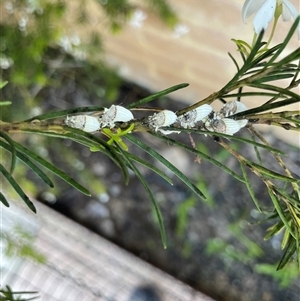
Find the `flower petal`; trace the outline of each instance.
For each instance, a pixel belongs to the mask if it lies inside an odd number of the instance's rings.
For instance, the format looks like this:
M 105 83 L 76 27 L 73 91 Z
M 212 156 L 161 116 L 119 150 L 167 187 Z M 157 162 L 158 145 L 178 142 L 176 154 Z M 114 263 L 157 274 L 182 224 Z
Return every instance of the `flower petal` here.
M 259 11 L 258 10 L 265 0 L 246 0 L 243 6 L 242 11 L 242 18 L 244 23 L 246 23 L 246 19 L 257 11 Z
M 283 3 L 283 10 L 282 15 L 283 21 L 288 21 L 290 18 L 292 16 L 294 20 L 299 16 L 299 13 L 292 3 L 291 4 L 288 0 L 284 0 Z M 300 22 L 298 25 L 298 38 L 300 41 Z
M 254 29 L 257 34 L 260 34 L 261 31 L 267 29 L 268 25 L 274 16 L 275 11 L 276 7 L 276 0 L 266 0 L 262 5 L 257 12 L 254 17 L 253 22 Z

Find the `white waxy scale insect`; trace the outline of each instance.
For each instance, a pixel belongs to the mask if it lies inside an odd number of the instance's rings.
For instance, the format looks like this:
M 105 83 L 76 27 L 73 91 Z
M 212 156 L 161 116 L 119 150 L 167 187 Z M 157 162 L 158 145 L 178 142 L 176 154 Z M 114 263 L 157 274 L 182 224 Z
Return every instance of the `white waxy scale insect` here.
M 226 117 L 239 113 L 248 109 L 244 104 L 239 101 L 234 100 L 234 101 L 227 102 L 227 103 L 223 105 L 223 106 L 219 112 L 219 114 L 225 117 Z
M 248 109 L 245 104 L 244 104 L 239 101 L 234 100 L 234 101 L 227 102 L 227 103 L 223 105 L 223 106 L 219 112 L 218 115 L 222 117 L 228 117 L 235 114 L 242 112 Z M 247 119 L 244 119 L 240 120 L 235 120 L 239 123 L 240 127 L 241 128 L 247 125 L 248 121 Z
M 240 126 L 238 122 L 232 119 L 228 118 L 225 118 L 221 119 L 208 119 L 205 124 L 206 129 L 210 131 L 222 133 L 229 135 L 233 135 L 234 134 L 240 130 Z
M 96 117 L 91 116 L 87 115 L 77 115 L 75 116 L 70 116 L 72 117 L 67 116 L 64 121 L 64 123 L 70 127 L 83 130 L 84 131 L 90 133 L 98 131 L 100 128 L 100 122 L 98 118 Z
M 212 108 L 210 105 L 205 104 L 201 106 L 182 115 L 178 117 L 177 121 L 180 123 L 181 127 L 185 128 L 193 128 L 196 124 L 197 122 L 201 121 L 211 113 L 213 109 Z
M 178 131 L 172 131 L 162 130 L 158 129 L 161 127 L 165 127 L 170 126 L 175 123 L 177 119 L 177 115 L 172 111 L 168 110 L 164 110 L 157 113 L 156 113 L 153 115 L 148 117 L 148 119 L 149 125 L 155 128 L 155 131 L 160 131 L 164 134 L 170 134 L 174 132 L 176 133 Z
M 106 127 L 112 128 L 115 127 L 115 122 L 127 122 L 133 119 L 134 119 L 134 117 L 131 111 L 121 106 L 115 105 L 113 105 L 109 108 L 104 108 L 104 112 L 102 116 L 99 119 L 101 124 L 101 128 Z

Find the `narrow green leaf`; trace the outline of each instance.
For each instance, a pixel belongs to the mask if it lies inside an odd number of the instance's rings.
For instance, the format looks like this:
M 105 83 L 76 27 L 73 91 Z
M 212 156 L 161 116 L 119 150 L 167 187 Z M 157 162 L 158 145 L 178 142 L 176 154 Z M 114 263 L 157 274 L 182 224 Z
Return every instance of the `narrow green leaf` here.
M 19 144 L 15 142 L 15 145 L 18 150 L 24 154 L 32 159 L 32 160 L 37 162 L 63 180 L 84 194 L 90 196 L 90 192 L 72 178 L 56 167 L 50 163 L 26 148 Z
M 270 66 L 277 58 L 282 52 L 285 48 L 292 37 L 294 33 L 297 29 L 299 23 L 300 17 L 299 15 L 295 20 L 288 34 L 281 45 L 281 47 L 276 51 L 276 55 L 275 53 L 270 60 L 266 65 L 266 67 Z
M 90 133 L 85 132 L 81 130 L 73 128 L 68 128 L 69 133 L 64 133 L 44 132 L 39 130 L 35 130 L 29 129 L 25 131 L 27 132 L 39 134 L 45 136 L 60 138 L 64 139 L 68 138 L 76 142 L 98 150 L 104 153 L 110 157 L 122 170 L 125 179 L 125 183 L 129 183 L 128 182 L 129 177 L 127 169 L 125 165 L 113 146 L 109 145 L 102 139 Z
M 264 92 L 257 91 L 253 92 L 249 92 L 235 93 L 223 95 L 222 98 L 226 99 L 227 98 L 236 98 L 241 97 L 239 98 L 249 97 L 258 96 L 273 97 L 278 96 L 278 93 Z
M 80 130 L 75 129 L 71 129 L 72 131 L 73 132 L 79 134 L 81 138 L 82 136 L 95 143 L 95 147 L 97 145 L 103 146 L 106 150 L 106 153 L 121 169 L 123 173 L 125 183 L 127 184 L 129 181 L 129 176 L 127 168 L 122 159 L 113 146 L 110 145 L 105 141 L 99 137 L 96 136 L 90 133 L 87 133 Z
M 164 173 L 160 170 L 148 162 L 143 160 L 140 158 L 132 154 L 128 153 L 127 152 L 127 157 L 134 161 L 135 161 L 151 170 L 157 174 L 169 183 L 169 184 L 173 185 L 173 183 L 170 177 L 169 177 Z
M 157 203 L 147 183 L 140 172 L 139 171 L 136 167 L 131 161 L 129 157 L 127 152 L 123 151 L 121 147 L 118 145 L 119 150 L 123 155 L 128 164 L 133 171 L 137 176 L 141 182 L 150 198 L 151 202 L 156 214 L 158 220 L 163 246 L 166 250 L 167 246 L 167 243 L 165 229 L 161 212 Z
M 268 191 L 275 208 L 280 218 L 284 224 L 285 226 L 289 231 L 291 235 L 295 238 L 295 235 L 292 230 L 290 226 L 289 222 L 286 217 L 279 203 L 279 201 L 276 195 L 275 196 L 273 189 L 272 191 L 268 185 L 267 187 Z
M 297 247 L 297 242 L 294 238 L 290 236 L 289 241 L 287 244 L 286 248 L 282 257 L 278 265 L 277 270 L 278 271 L 282 269 L 293 259 L 293 255 L 295 254 Z
M 12 102 L 10 101 L 0 101 L 0 106 L 8 106 L 12 104 Z
M 283 100 L 270 103 L 267 102 L 267 103 L 259 107 L 252 109 L 247 110 L 236 114 L 231 117 L 242 117 L 250 115 L 252 115 L 270 110 L 281 107 L 285 107 L 292 104 L 297 103 L 299 103 L 300 99 L 298 95 L 295 96 L 297 97 L 288 98 Z
M 256 42 L 251 51 L 244 64 L 235 75 L 222 89 L 224 91 L 225 91 L 233 84 L 242 76 L 243 76 L 245 72 L 253 66 L 253 60 L 257 54 L 259 50 L 264 44 L 263 42 L 262 44 L 262 40 L 264 33 L 264 31 L 262 31 L 257 38 Z
M 153 101 L 153 100 L 161 97 L 171 93 L 178 90 L 186 87 L 190 85 L 186 83 L 181 83 L 183 84 L 179 84 L 166 89 L 159 92 L 151 95 L 138 101 L 133 103 L 128 106 L 129 110 L 131 108 L 137 107 L 149 102 Z
M 8 81 L 0 81 L 0 89 L 1 89 L 7 85 L 8 83 Z
M 299 70 L 298 66 L 297 66 L 294 64 L 286 64 L 286 65 L 275 67 L 270 67 L 272 68 L 270 69 L 274 71 L 268 71 L 268 73 L 264 76 L 279 74 L 293 74 L 298 72 Z M 259 70 L 255 69 L 251 69 L 245 73 L 245 76 L 257 74 Z M 263 67 L 264 67 L 264 65 L 260 66 Z
M 237 62 L 234 57 L 233 57 L 231 53 L 228 53 L 229 56 L 233 62 L 237 69 L 238 72 L 239 70 L 239 66 Z
M 284 56 L 281 60 L 277 62 L 272 64 L 272 69 L 277 70 L 281 68 L 285 68 L 290 66 L 292 65 L 291 63 L 295 61 L 298 61 L 300 56 L 300 48 L 298 48 L 286 56 Z
M 294 84 L 296 81 L 300 72 L 300 61 L 299 59 L 297 67 L 297 71 L 295 72 L 293 80 L 292 79 L 291 84 Z
M 172 164 L 153 149 L 151 148 L 140 140 L 130 134 L 126 136 L 126 138 L 153 157 L 154 158 L 159 161 L 175 174 L 180 180 L 184 183 L 201 198 L 205 200 L 207 199 L 204 195 L 194 183 L 192 183 L 190 179 L 189 179 L 179 170 Z
M 262 84 L 257 82 L 253 82 L 248 84 L 249 87 L 254 87 L 259 89 L 266 90 L 275 91 L 284 95 L 291 97 L 299 101 L 295 101 L 298 102 L 300 101 L 300 96 L 297 94 L 287 89 L 279 87 L 279 86 L 272 85 L 266 84 Z
M 7 141 L 10 146 L 11 158 L 11 162 L 10 173 L 12 174 L 14 170 L 16 163 L 16 150 L 14 145 L 14 141 L 5 133 L 4 132 L 0 132 L 0 136 L 1 136 Z
M 292 182 L 296 182 L 300 181 L 300 179 L 297 179 L 289 177 L 283 175 L 266 168 L 260 165 L 255 163 L 248 160 L 247 159 L 247 163 L 248 165 L 253 167 L 258 170 L 263 174 L 268 177 L 274 179 L 276 179 L 284 181 Z
M 268 240 L 269 239 L 280 232 L 284 227 L 284 224 L 281 220 L 279 221 L 274 225 L 267 230 L 267 234 L 265 235 L 264 240 Z
M 256 145 L 254 145 L 254 149 L 256 154 L 256 156 L 260 165 L 263 165 L 262 160 L 260 153 L 258 149 L 258 146 Z M 256 143 L 254 134 L 251 132 L 251 135 L 252 141 Z
M 16 156 L 22 161 L 38 175 L 46 184 L 53 188 L 54 186 L 52 182 L 46 174 L 36 165 L 26 156 L 21 153 L 22 152 L 16 151 Z M 8 150 L 12 149 L 11 148 L 10 145 L 7 144 L 0 140 L 0 146 Z
M 159 139 L 163 140 L 172 145 L 174 145 L 186 150 L 194 154 L 199 156 L 204 159 L 219 167 L 242 183 L 246 183 L 245 182 L 244 178 L 243 178 L 234 172 L 229 168 L 213 158 L 198 150 L 190 147 L 177 141 L 172 139 L 165 136 L 160 135 L 155 133 L 150 133 L 153 135 L 159 138 Z
M 289 230 L 287 229 L 286 228 L 282 239 L 281 246 L 281 248 L 282 250 L 286 248 L 290 237 L 291 236 Z
M 268 75 L 257 80 L 252 82 L 253 83 L 261 83 L 270 81 L 274 81 L 284 79 L 290 78 L 294 76 L 293 74 L 274 74 L 276 75 L 271 74 L 273 75 Z
M 240 164 L 241 168 L 245 181 L 246 186 L 251 197 L 257 208 L 260 213 L 262 212 L 261 207 L 260 207 L 258 199 L 256 198 L 255 193 L 253 189 L 249 179 L 246 171 L 243 164 L 241 162 Z
M 4 206 L 5 205 L 7 207 L 9 207 L 10 206 L 6 199 L 0 190 L 0 202 L 2 202 Z
M 275 52 L 281 47 L 282 47 L 282 44 L 279 44 L 271 48 L 266 51 L 265 51 L 259 56 L 254 60 L 253 61 L 254 66 L 256 66 L 265 59 L 269 57 L 272 57 Z
M 31 210 L 35 213 L 36 213 L 36 209 L 34 205 L 27 196 L 22 189 L 14 179 L 11 175 L 5 168 L 1 163 L 0 165 L 0 171 L 10 184 L 23 200 L 29 208 Z
M 282 189 L 278 187 L 274 187 L 275 192 L 280 195 L 287 199 L 290 202 L 296 206 L 300 206 L 300 200 L 298 199 L 297 199 L 287 192 L 287 190 Z
M 25 122 L 29 122 L 35 120 L 45 120 L 54 119 L 62 117 L 69 115 L 75 115 L 73 114 L 83 113 L 94 112 L 103 111 L 103 107 L 95 106 L 89 106 L 87 107 L 80 107 L 78 108 L 65 110 L 52 112 L 40 115 L 38 115 L 29 119 L 22 121 Z
M 212 134 L 215 136 L 229 138 L 227 139 L 238 141 L 262 148 L 272 152 L 275 153 L 284 155 L 285 154 L 283 151 L 276 149 L 264 144 L 259 143 L 255 141 L 244 138 L 243 137 L 228 135 L 221 133 L 204 131 L 200 130 L 188 129 L 180 129 L 180 131 L 185 132 L 195 133 L 200 134 L 207 134 L 211 135 Z M 168 128 L 166 127 L 161 129 L 172 130 L 177 130 L 174 128 Z

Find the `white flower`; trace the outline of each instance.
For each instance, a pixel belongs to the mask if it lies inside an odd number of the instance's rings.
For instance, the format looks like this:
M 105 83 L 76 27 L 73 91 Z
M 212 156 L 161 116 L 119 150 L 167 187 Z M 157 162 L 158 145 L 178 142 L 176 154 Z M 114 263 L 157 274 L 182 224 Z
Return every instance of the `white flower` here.
M 253 20 L 253 24 L 256 34 L 259 34 L 262 30 L 266 30 L 269 24 L 273 18 L 275 14 L 276 7 L 282 6 L 282 15 L 283 21 L 288 21 L 292 16 L 295 20 L 299 15 L 299 13 L 292 3 L 287 0 L 246 0 L 243 6 L 242 10 L 242 14 L 243 22 L 246 23 L 246 19 L 255 13 Z M 298 37 L 300 40 L 300 23 L 298 26 Z
M 183 24 L 179 24 L 175 26 L 173 36 L 175 37 L 173 38 L 178 38 L 182 36 L 183 35 L 187 34 L 190 30 L 188 26 Z
M 138 10 L 135 10 L 131 19 L 129 23 L 130 23 L 131 26 L 137 28 L 141 28 L 144 22 L 147 18 L 147 14 L 141 10 L 140 9 L 136 9 Z

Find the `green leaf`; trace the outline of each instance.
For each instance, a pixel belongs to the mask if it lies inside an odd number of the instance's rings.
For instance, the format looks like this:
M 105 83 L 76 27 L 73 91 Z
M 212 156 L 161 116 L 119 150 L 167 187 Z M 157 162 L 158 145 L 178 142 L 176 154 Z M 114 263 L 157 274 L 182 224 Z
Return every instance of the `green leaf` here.
M 291 64 L 292 62 L 297 61 L 299 60 L 300 54 L 300 48 L 297 48 L 297 49 L 290 53 L 289 55 L 285 56 L 279 61 L 275 63 L 273 63 L 272 68 L 274 70 L 280 70 L 280 68 L 284 68 L 285 69 L 290 66 L 294 66 L 295 65 Z
M 264 240 L 268 240 L 269 239 L 280 232 L 284 227 L 284 224 L 281 220 L 279 221 L 275 224 L 269 228 L 268 227 L 267 233 L 264 238 Z M 277 215 L 278 217 L 278 214 Z
M 283 255 L 278 265 L 277 270 L 277 271 L 282 269 L 293 259 L 293 255 L 294 255 L 297 249 L 297 243 L 299 243 L 294 238 L 290 236 L 290 237 Z
M 256 92 L 251 92 L 233 93 L 225 95 L 224 95 L 221 97 L 225 99 L 228 98 L 242 98 L 246 97 L 261 96 L 270 97 L 274 97 L 278 95 L 278 93 L 265 92 L 255 91 Z M 245 112 L 244 110 L 243 112 Z
M 16 162 L 16 150 L 14 145 L 14 141 L 5 133 L 4 132 L 0 132 L 0 136 L 1 136 L 8 142 L 10 146 L 11 156 L 11 162 L 10 173 L 12 174 L 14 170 Z
M 201 198 L 205 200 L 206 200 L 205 196 L 204 195 L 195 184 L 190 181 L 186 176 L 171 163 L 163 157 L 153 149 L 148 146 L 138 139 L 133 136 L 133 135 L 130 134 L 125 137 L 140 148 L 142 149 L 154 158 L 159 161 L 175 174 L 178 178 L 182 181 L 193 191 Z
M 258 170 L 267 177 L 284 181 L 292 182 L 296 182 L 300 181 L 300 179 L 297 179 L 286 176 L 283 175 L 266 168 L 260 165 L 255 163 L 248 160 L 246 160 L 246 164 L 247 163 L 249 167 L 253 167 L 257 170 Z
M 0 81 L 0 89 L 1 89 L 7 85 L 8 83 L 8 81 Z
M 291 91 L 284 88 L 282 88 L 278 86 L 265 84 L 261 84 L 255 81 L 256 82 L 249 83 L 248 86 L 250 87 L 254 87 L 259 89 L 266 90 L 275 91 L 284 95 L 294 98 L 296 101 L 294 102 L 299 102 L 300 100 L 300 96 L 297 94 Z M 270 108 L 273 109 L 273 107 Z
M 261 83 L 270 81 L 274 81 L 284 79 L 290 78 L 294 76 L 293 74 L 273 74 L 263 77 L 262 78 L 252 82 L 253 83 Z
M 295 198 L 290 194 L 285 191 L 287 190 L 284 190 L 278 187 L 274 187 L 274 192 L 275 190 L 277 194 L 282 196 L 288 200 L 290 202 L 296 206 L 300 206 L 300 200 L 296 198 Z
M 6 199 L 0 190 L 0 202 L 2 202 L 4 206 L 5 205 L 7 207 L 9 207 L 10 206 Z
M 295 238 L 296 238 L 295 234 L 294 234 L 289 222 L 286 217 L 284 212 L 279 203 L 279 201 L 276 195 L 275 196 L 273 189 L 272 191 L 268 185 L 267 187 L 268 191 L 275 208 L 280 218 L 284 224 L 285 226 L 289 231 L 291 235 Z
M 257 54 L 259 50 L 265 43 L 262 43 L 262 39 L 264 34 L 263 30 L 259 35 L 254 46 L 253 47 L 249 55 L 244 63 L 244 64 L 230 81 L 220 90 L 225 91 L 233 84 L 236 83 L 236 82 L 240 77 L 244 75 L 245 72 L 253 66 L 253 60 Z
M 198 150 L 190 147 L 177 141 L 172 139 L 165 136 L 160 135 L 152 132 L 151 134 L 163 140 L 172 145 L 174 145 L 186 150 L 194 154 L 199 156 L 204 159 L 219 167 L 242 183 L 246 183 L 245 182 L 244 178 L 243 178 L 234 172 L 229 168 L 213 158 Z
M 283 151 L 276 149 L 264 144 L 259 143 L 255 141 L 244 138 L 238 136 L 234 136 L 216 132 L 211 133 L 213 132 L 199 130 L 189 129 L 180 129 L 180 131 L 185 132 L 187 132 L 199 134 L 206 134 L 210 135 L 212 134 L 215 136 L 229 138 L 227 139 L 238 141 L 245 143 L 250 144 L 254 146 L 268 150 L 275 153 L 281 154 L 285 154 Z M 171 130 L 175 130 L 175 128 L 169 127 L 162 127 L 162 129 Z
M 119 150 L 123 155 L 127 162 L 130 167 L 137 176 L 141 182 L 145 189 L 148 195 L 149 196 L 154 209 L 155 210 L 159 225 L 163 246 L 166 250 L 167 246 L 166 235 L 164 226 L 163 219 L 161 212 L 149 187 L 147 183 L 139 171 L 131 161 L 129 157 L 127 152 L 123 151 L 121 147 L 118 144 L 117 146 Z
M 279 44 L 271 48 L 266 51 L 265 51 L 259 56 L 254 60 L 253 61 L 253 65 L 256 66 L 265 59 L 269 57 L 272 57 L 277 50 L 281 47 L 282 47 L 282 44 Z M 264 65 L 265 67 L 265 64 Z
M 53 183 L 52 182 L 46 174 L 36 165 L 26 156 L 21 153 L 22 152 L 16 151 L 16 156 L 21 160 L 38 175 L 44 182 L 52 188 L 54 187 Z M 7 144 L 0 140 L 0 146 L 10 151 L 11 149 L 10 145 Z
M 37 162 L 57 176 L 84 194 L 89 196 L 91 195 L 89 191 L 69 176 L 59 169 L 39 156 L 27 149 L 21 145 L 15 142 L 15 145 L 18 150 L 24 154 L 32 159 L 32 160 Z
M 6 285 L 6 289 L 0 289 L 0 293 L 4 295 L 5 299 L 0 299 L 2 301 L 28 301 L 33 300 L 38 298 L 38 296 L 29 298 L 30 299 L 23 299 L 25 298 L 20 299 L 18 296 L 16 300 L 14 296 L 15 295 L 33 294 L 38 294 L 38 292 L 32 291 L 21 291 L 15 292 L 9 287 L 11 286 Z M 1 294 L 0 297 L 2 297 Z
M 167 89 L 161 91 L 157 93 L 151 95 L 138 101 L 133 103 L 128 106 L 129 110 L 131 108 L 137 107 L 149 102 L 153 101 L 153 100 L 161 97 L 171 93 L 178 90 L 186 87 L 190 85 L 186 83 L 182 83 L 171 87 Z
M 73 128 L 68 128 L 69 133 L 65 133 L 45 132 L 38 130 L 27 129 L 23 132 L 26 132 L 40 134 L 46 136 L 60 138 L 64 139 L 68 138 L 80 144 L 85 145 L 92 149 L 103 152 L 107 155 L 122 169 L 125 180 L 125 183 L 128 183 L 129 177 L 127 169 L 124 163 L 117 152 L 113 146 L 109 145 L 102 139 L 90 133 L 85 132 L 81 130 Z
M 255 193 L 253 189 L 249 179 L 247 173 L 243 164 L 241 162 L 240 165 L 245 181 L 246 186 L 251 197 L 257 208 L 259 212 L 262 212 L 261 208 L 259 204 L 259 202 L 255 195 Z
M 132 160 L 133 160 L 146 167 L 156 173 L 170 184 L 173 185 L 173 183 L 170 177 L 169 177 L 164 173 L 160 170 L 148 162 L 143 160 L 140 158 L 132 154 L 128 153 L 127 152 L 127 157 Z
M 10 101 L 0 101 L 0 106 L 7 106 L 12 104 L 12 102 Z
M 25 122 L 30 122 L 34 120 L 41 120 L 39 121 L 45 120 L 54 119 L 62 117 L 69 115 L 72 115 L 80 113 L 96 112 L 100 112 L 103 111 L 103 107 L 95 106 L 89 106 L 85 107 L 80 107 L 78 108 L 65 110 L 52 112 L 36 116 L 29 119 L 22 121 Z
M 93 143 L 93 147 L 102 147 L 102 149 L 98 149 L 102 152 L 103 152 L 103 147 L 105 150 L 105 154 L 109 156 L 115 163 L 116 165 L 120 167 L 123 173 L 125 183 L 126 185 L 129 181 L 129 176 L 127 168 L 125 164 L 120 156 L 117 152 L 115 148 L 99 137 L 96 136 L 90 133 L 85 132 L 77 129 L 70 129 L 71 132 L 76 134 L 75 135 L 67 134 L 63 134 L 65 135 L 61 138 L 69 137 L 67 138 L 75 137 L 75 138 L 79 144 L 82 140 L 82 137 L 84 137 L 84 141 L 88 141 L 92 143 Z
M 237 69 L 238 72 L 239 70 L 239 66 L 237 62 L 233 56 L 232 57 L 231 53 L 228 53 L 229 56 L 233 62 Z
M 1 163 L 0 165 L 0 171 L 10 184 L 23 200 L 29 208 L 31 210 L 35 213 L 36 213 L 36 209 L 34 205 L 27 196 L 22 189 L 14 179 L 11 175 L 5 168 Z
M 266 65 L 266 67 L 270 66 L 277 58 L 283 51 L 289 42 L 297 28 L 300 21 L 300 16 L 298 16 L 295 20 L 288 34 L 281 45 L 281 47 L 276 51 L 276 55 L 275 53 L 270 60 Z
M 262 160 L 260 153 L 258 149 L 258 146 L 254 144 L 254 148 L 256 156 L 260 165 L 263 165 Z M 252 141 L 256 143 L 254 134 L 253 133 L 252 131 L 251 134 Z M 272 150 L 271 151 L 272 153 Z
M 110 145 L 105 141 L 99 137 L 93 134 L 85 132 L 81 130 L 70 128 L 72 129 L 67 129 L 71 132 L 75 134 L 68 134 L 68 133 L 63 135 L 62 138 L 68 137 L 69 138 L 76 138 L 78 143 L 81 143 L 83 137 L 84 137 L 84 141 L 88 141 L 92 143 L 94 147 L 100 147 L 102 152 L 103 148 L 104 148 L 107 154 L 122 170 L 125 178 L 125 182 L 129 181 L 128 180 L 128 172 L 126 167 L 122 159 L 118 153 L 117 154 L 116 148 L 111 145 Z
M 231 117 L 242 117 L 250 115 L 252 115 L 270 110 L 281 107 L 285 107 L 292 104 L 297 103 L 299 103 L 300 99 L 298 95 L 295 96 L 297 97 L 288 98 L 281 101 L 278 101 L 270 103 L 267 102 L 267 103 L 259 107 L 252 109 L 247 110 L 236 114 Z

